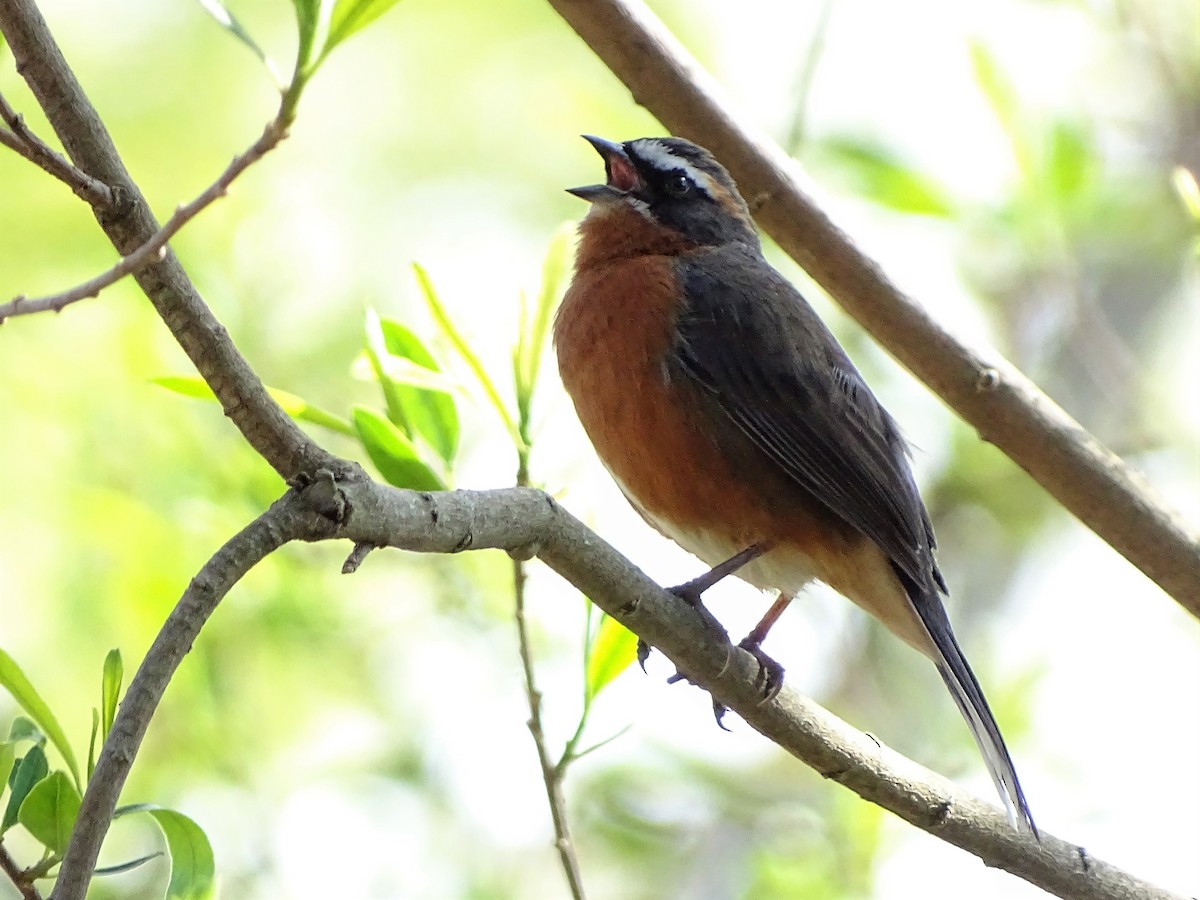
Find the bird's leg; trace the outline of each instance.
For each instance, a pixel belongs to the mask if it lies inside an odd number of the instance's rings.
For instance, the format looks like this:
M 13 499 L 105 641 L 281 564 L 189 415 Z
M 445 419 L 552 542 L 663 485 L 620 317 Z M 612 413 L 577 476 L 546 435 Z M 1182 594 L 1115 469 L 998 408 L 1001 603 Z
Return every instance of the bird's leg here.
M 759 622 L 737 646 L 749 652 L 759 664 L 759 673 L 754 684 L 762 690 L 763 696 L 762 702 L 766 702 L 774 698 L 779 692 L 783 684 L 784 669 L 779 663 L 767 655 L 761 648 L 761 644 L 773 626 L 793 599 L 791 595 L 781 593 Z M 714 714 L 720 727 L 725 728 L 722 719 L 728 708 L 714 698 L 713 703 Z
M 782 685 L 784 672 L 783 667 L 762 651 L 761 645 L 770 630 L 793 599 L 791 595 L 781 593 L 760 621 L 737 646 L 753 655 L 760 665 L 760 681 L 764 694 L 764 699 L 768 700 L 777 695 Z
M 703 604 L 701 597 L 704 592 L 726 577 L 734 573 L 764 553 L 769 546 L 764 542 L 753 545 L 714 567 L 709 572 L 682 584 L 665 589 L 695 609 L 710 630 L 714 630 L 728 637 L 727 633 L 719 622 Z M 637 646 L 637 659 L 644 672 L 651 648 L 647 642 L 639 638 Z M 686 677 L 677 672 L 670 680 L 672 683 Z

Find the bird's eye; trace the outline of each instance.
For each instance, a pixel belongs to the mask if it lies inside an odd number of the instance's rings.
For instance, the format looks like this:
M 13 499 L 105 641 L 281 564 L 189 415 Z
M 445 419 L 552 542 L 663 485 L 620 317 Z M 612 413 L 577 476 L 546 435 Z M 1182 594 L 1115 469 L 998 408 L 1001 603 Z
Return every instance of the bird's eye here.
M 692 182 L 685 174 L 674 174 L 667 177 L 664 183 L 664 191 L 671 197 L 677 199 L 685 197 L 690 191 L 692 187 Z

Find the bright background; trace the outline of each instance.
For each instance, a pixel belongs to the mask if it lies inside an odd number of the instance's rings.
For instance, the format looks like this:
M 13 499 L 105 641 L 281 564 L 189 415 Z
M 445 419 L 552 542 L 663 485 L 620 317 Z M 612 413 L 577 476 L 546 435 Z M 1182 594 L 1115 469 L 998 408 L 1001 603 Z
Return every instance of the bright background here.
M 1200 520 L 1200 313 L 1195 230 L 1170 179 L 1176 165 L 1200 172 L 1200 9 L 1190 0 L 1100 3 L 843 0 L 831 3 L 679 1 L 652 5 L 757 122 L 796 154 L 829 212 L 889 274 L 959 334 L 998 346 L 1084 425 L 1128 458 L 1192 524 Z M 200 821 L 214 843 L 226 898 L 533 898 L 565 896 L 523 703 L 505 556 L 374 554 L 353 578 L 338 575 L 344 546 L 289 547 L 252 573 L 221 606 L 169 690 L 124 796 L 176 806 Z M 536 291 L 542 254 L 556 226 L 584 211 L 562 188 L 598 179 L 599 162 L 578 133 L 628 138 L 662 131 L 545 3 L 407 0 L 336 53 L 306 94 L 291 138 L 173 243 L 208 301 L 264 380 L 339 413 L 379 398 L 351 373 L 368 305 L 434 340 L 409 264 L 419 260 L 497 378 L 505 373 L 520 291 Z M 1101 857 L 1188 896 L 1200 892 L 1200 629 L 1193 618 L 1068 515 L 880 351 L 786 260 L 774 256 L 832 323 L 916 447 L 915 466 L 938 530 L 956 627 L 1010 741 L 1038 824 Z M 142 296 L 128 282 L 60 315 L 11 320 L 0 332 L 0 645 L 17 658 L 84 749 L 104 653 L 120 646 L 131 671 L 190 577 L 225 539 L 275 497 L 281 486 L 214 407 L 167 394 L 148 379 L 191 371 Z M 733 734 L 718 732 L 700 691 L 662 683 L 671 668 L 656 656 L 649 678 L 632 669 L 600 696 L 589 735 L 625 734 L 575 766 L 566 788 L 585 881 L 592 898 L 1024 898 L 1044 895 L 829 785 L 730 716 Z M 213 179 L 274 112 L 273 89 L 260 64 L 189 1 L 45 0 L 44 12 L 137 179 L 163 217 Z M 814 591 L 787 614 L 767 645 L 797 688 L 899 750 L 990 798 L 987 773 L 932 668 L 831 593 Z M 0 297 L 60 290 L 107 268 L 114 255 L 79 200 L 11 153 L 0 151 Z M 693 577 L 699 564 L 648 531 L 604 476 L 549 368 L 539 407 L 533 476 L 663 584 Z M 584 603 L 570 586 L 535 565 L 531 611 L 549 734 L 557 747 L 578 716 Z M 467 397 L 460 488 L 510 484 L 512 455 L 485 404 Z M 281 64 L 291 51 L 289 3 L 230 4 Z M 749 628 L 768 601 L 736 582 L 715 590 L 711 606 L 735 635 Z M 157 864 L 94 890 L 98 897 L 155 897 L 165 870 Z M 104 857 L 111 864 L 154 845 L 149 826 L 119 822 Z M 0 90 L 48 134 L 5 55 Z M 325 446 L 348 454 L 350 443 L 320 433 Z M 16 711 L 0 696 L 0 723 Z

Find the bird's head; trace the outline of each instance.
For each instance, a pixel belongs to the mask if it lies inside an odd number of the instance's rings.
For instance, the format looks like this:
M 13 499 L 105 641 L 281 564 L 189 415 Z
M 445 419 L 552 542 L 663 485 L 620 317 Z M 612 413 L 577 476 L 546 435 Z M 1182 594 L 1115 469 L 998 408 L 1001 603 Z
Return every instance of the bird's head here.
M 569 193 L 593 203 L 595 215 L 600 216 L 623 210 L 632 211 L 660 229 L 696 246 L 718 246 L 734 242 L 758 244 L 758 239 L 749 210 L 730 175 L 708 151 L 683 139 L 668 137 L 641 138 L 620 143 L 584 135 L 605 161 L 606 183 L 569 189 Z

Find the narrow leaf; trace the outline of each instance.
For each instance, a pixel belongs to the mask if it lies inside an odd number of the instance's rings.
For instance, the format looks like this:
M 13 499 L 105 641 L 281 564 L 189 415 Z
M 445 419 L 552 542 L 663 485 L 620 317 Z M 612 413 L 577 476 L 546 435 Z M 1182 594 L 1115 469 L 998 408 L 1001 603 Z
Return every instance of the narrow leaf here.
M 266 387 L 267 392 L 291 419 L 317 425 L 348 436 L 355 436 L 355 431 L 352 425 L 344 419 L 310 404 L 298 396 L 282 390 Z M 217 398 L 204 380 L 196 376 L 163 376 L 151 379 L 151 383 L 185 396 L 216 402 Z
M 318 59 L 317 35 L 321 22 L 321 0 L 293 0 L 293 6 L 296 12 L 298 40 L 296 66 L 295 70 L 299 77 L 304 78 L 315 69 Z
M 125 863 L 108 866 L 95 869 L 94 876 L 103 876 L 119 874 L 138 868 L 146 863 L 163 855 L 162 851 L 158 851 L 138 858 Z
M 15 661 L 4 651 L 0 649 L 0 685 L 6 689 L 46 735 L 60 753 L 70 770 L 77 788 L 81 788 L 80 770 L 76 759 L 63 731 L 53 713 L 33 687 Z
M 537 385 L 552 313 L 562 292 L 563 285 L 570 261 L 575 225 L 567 224 L 558 228 L 552 238 L 543 262 L 542 277 L 538 298 L 530 316 L 524 295 L 521 300 L 520 332 L 514 359 L 514 371 L 520 424 L 524 435 L 528 432 L 533 398 Z
M 327 55 L 336 46 L 356 32 L 360 31 L 395 5 L 398 0 L 336 0 L 332 11 L 329 31 L 323 54 Z
M 1028 181 L 1033 181 L 1036 169 L 1034 154 L 1025 135 L 1020 118 L 1017 92 L 1001 70 L 991 51 L 981 43 L 972 40 L 969 49 L 975 79 L 985 96 L 993 112 L 1010 143 L 1014 158 L 1024 178 Z
M 3 794 L 3 786 L 6 785 L 15 763 L 15 753 L 16 749 L 13 742 L 0 742 L 0 794 Z
M 379 315 L 372 309 L 368 308 L 365 320 L 366 346 L 364 350 L 375 378 L 383 393 L 388 419 L 409 437 L 413 437 L 413 428 L 408 420 L 398 387 L 386 372 L 383 361 L 387 351 L 385 345 Z
M 637 636 L 612 617 L 604 615 L 589 652 L 586 676 L 585 698 L 589 703 L 636 659 Z
M 509 433 L 516 447 L 524 447 L 524 441 L 515 422 L 504 403 L 481 361 L 458 330 L 438 296 L 426 271 L 418 264 L 414 263 L 413 267 L 422 293 L 437 324 L 472 372 Z
M 55 771 L 35 785 L 29 792 L 19 808 L 18 820 L 31 835 L 54 853 L 60 854 L 65 852 L 81 803 L 80 794 L 64 771 Z
M 92 721 L 89 739 L 87 761 L 87 781 L 90 782 L 94 773 L 96 757 L 95 754 L 101 719 L 100 711 L 93 707 L 92 710 Z
M 1183 204 L 1184 208 L 1192 219 L 1200 224 L 1200 186 L 1195 175 L 1186 167 L 1179 165 L 1172 170 L 1172 183 Z
M 275 64 L 226 6 L 218 0 L 197 0 L 201 7 L 220 25 L 252 51 L 266 67 L 276 84 L 281 84 L 281 79 Z
M 954 210 L 949 197 L 935 181 L 900 161 L 885 148 L 852 137 L 840 137 L 826 140 L 816 145 L 815 150 L 819 157 L 825 157 L 849 184 L 850 188 L 872 202 L 901 213 L 945 217 Z
M 414 333 L 394 320 L 382 319 L 380 325 L 385 349 L 390 358 L 385 364 L 389 377 L 398 385 L 399 399 L 417 433 L 449 464 L 456 454 L 460 433 L 460 423 L 454 399 L 446 390 L 452 383 L 443 375 L 434 357 Z
M 1090 135 L 1081 125 L 1066 121 L 1057 121 L 1052 126 L 1049 135 L 1045 166 L 1048 184 L 1060 200 L 1067 200 L 1077 195 L 1082 187 L 1086 185 L 1095 161 L 1095 155 Z
M 0 824 L 0 837 L 16 823 L 21 806 L 33 787 L 48 774 L 48 763 L 44 752 L 39 745 L 34 745 L 14 766 L 8 778 L 10 793 L 9 801 Z
M 113 648 L 107 653 L 103 667 L 101 717 L 101 740 L 106 740 L 111 729 L 115 717 L 123 679 L 123 662 L 119 649 Z
M 411 441 L 394 425 L 383 416 L 367 408 L 356 407 L 353 414 L 354 424 L 365 449 L 378 470 L 387 482 L 397 487 L 422 491 L 445 490 L 445 484 L 431 468 L 421 460 Z

